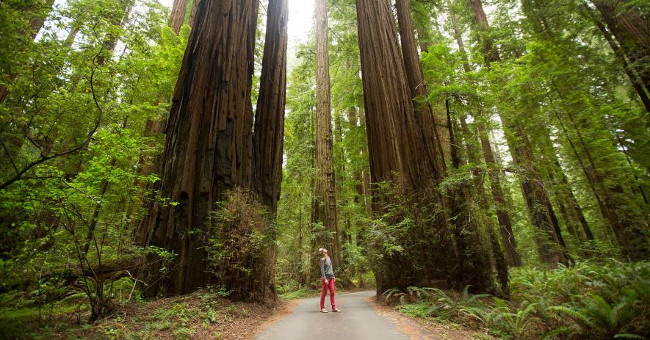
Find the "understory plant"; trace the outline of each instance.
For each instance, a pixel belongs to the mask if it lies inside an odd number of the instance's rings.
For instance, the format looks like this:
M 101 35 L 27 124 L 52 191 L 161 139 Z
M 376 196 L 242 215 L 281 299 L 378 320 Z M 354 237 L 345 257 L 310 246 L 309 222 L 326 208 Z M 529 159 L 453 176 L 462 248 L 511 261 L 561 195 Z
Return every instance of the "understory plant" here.
M 613 259 L 601 261 L 581 262 L 572 267 L 561 266 L 555 269 L 518 268 L 511 273 L 510 283 L 512 290 L 511 300 L 506 300 L 486 295 L 470 295 L 466 286 L 463 292 L 451 292 L 438 289 L 410 287 L 406 293 L 395 289 L 387 290 L 384 294 L 385 298 L 399 297 L 401 303 L 397 308 L 408 315 L 462 324 L 475 329 L 487 329 L 491 334 L 507 339 L 610 339 L 615 338 L 644 339 L 650 336 L 650 320 L 648 312 L 650 308 L 650 262 L 623 263 Z

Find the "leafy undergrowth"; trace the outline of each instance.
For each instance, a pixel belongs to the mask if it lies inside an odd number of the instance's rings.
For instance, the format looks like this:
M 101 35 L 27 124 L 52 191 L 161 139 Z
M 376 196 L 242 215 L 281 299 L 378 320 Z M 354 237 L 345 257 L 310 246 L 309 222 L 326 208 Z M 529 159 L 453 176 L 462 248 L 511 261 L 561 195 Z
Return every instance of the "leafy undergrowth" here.
M 434 288 L 409 287 L 406 293 L 392 288 L 384 293 L 385 298 L 398 304 L 395 308 L 412 317 L 434 320 L 452 324 L 460 324 L 474 329 L 486 331 L 492 335 L 507 339 L 613 339 L 645 339 L 650 337 L 650 262 L 624 263 L 613 260 L 602 262 L 583 262 L 571 267 L 562 267 L 551 270 L 524 268 L 513 269 L 510 276 L 511 300 L 505 300 L 486 295 L 470 295 L 466 289 L 462 292 L 445 291 Z
M 123 306 L 111 317 L 92 324 L 86 323 L 89 313 L 86 307 L 71 308 L 71 304 L 56 304 L 48 308 L 34 309 L 0 309 L 0 339 L 151 339 L 242 339 L 251 338 L 258 328 L 283 305 L 267 306 L 251 303 L 233 302 L 222 297 L 220 293 L 203 290 L 189 295 L 138 303 L 131 303 Z

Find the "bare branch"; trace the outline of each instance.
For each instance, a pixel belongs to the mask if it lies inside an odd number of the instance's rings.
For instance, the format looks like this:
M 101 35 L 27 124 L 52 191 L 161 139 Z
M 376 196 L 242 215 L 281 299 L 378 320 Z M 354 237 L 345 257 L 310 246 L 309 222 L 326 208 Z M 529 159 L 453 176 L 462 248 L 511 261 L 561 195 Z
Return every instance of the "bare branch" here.
M 0 142 L 2 145 L 12 165 L 17 173 L 19 172 L 19 171 L 4 141 L 0 140 Z

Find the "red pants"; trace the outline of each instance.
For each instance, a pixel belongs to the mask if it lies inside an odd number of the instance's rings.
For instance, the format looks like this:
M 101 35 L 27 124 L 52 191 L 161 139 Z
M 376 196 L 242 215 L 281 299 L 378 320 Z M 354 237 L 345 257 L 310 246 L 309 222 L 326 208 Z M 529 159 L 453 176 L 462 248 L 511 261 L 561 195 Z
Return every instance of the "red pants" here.
M 327 284 L 326 284 L 324 279 L 322 277 L 321 279 L 322 285 L 322 289 L 320 301 L 320 308 L 323 309 L 324 305 L 325 297 L 329 288 L 330 294 L 330 300 L 332 309 L 336 309 L 335 298 L 335 278 L 329 278 Z

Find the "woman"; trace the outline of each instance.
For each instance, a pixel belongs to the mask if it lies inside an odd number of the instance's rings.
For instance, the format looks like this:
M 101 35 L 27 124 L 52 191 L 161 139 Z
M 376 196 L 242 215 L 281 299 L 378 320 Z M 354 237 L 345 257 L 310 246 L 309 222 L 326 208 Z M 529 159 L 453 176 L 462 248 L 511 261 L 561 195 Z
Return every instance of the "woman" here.
M 331 259 L 329 258 L 327 249 L 321 248 L 320 247 L 319 251 L 322 257 L 319 261 L 319 263 L 321 274 L 322 289 L 320 301 L 320 308 L 322 313 L 328 313 L 324 306 L 325 297 L 329 288 L 330 294 L 330 299 L 332 310 L 332 312 L 342 312 L 336 308 L 335 299 L 335 279 Z

